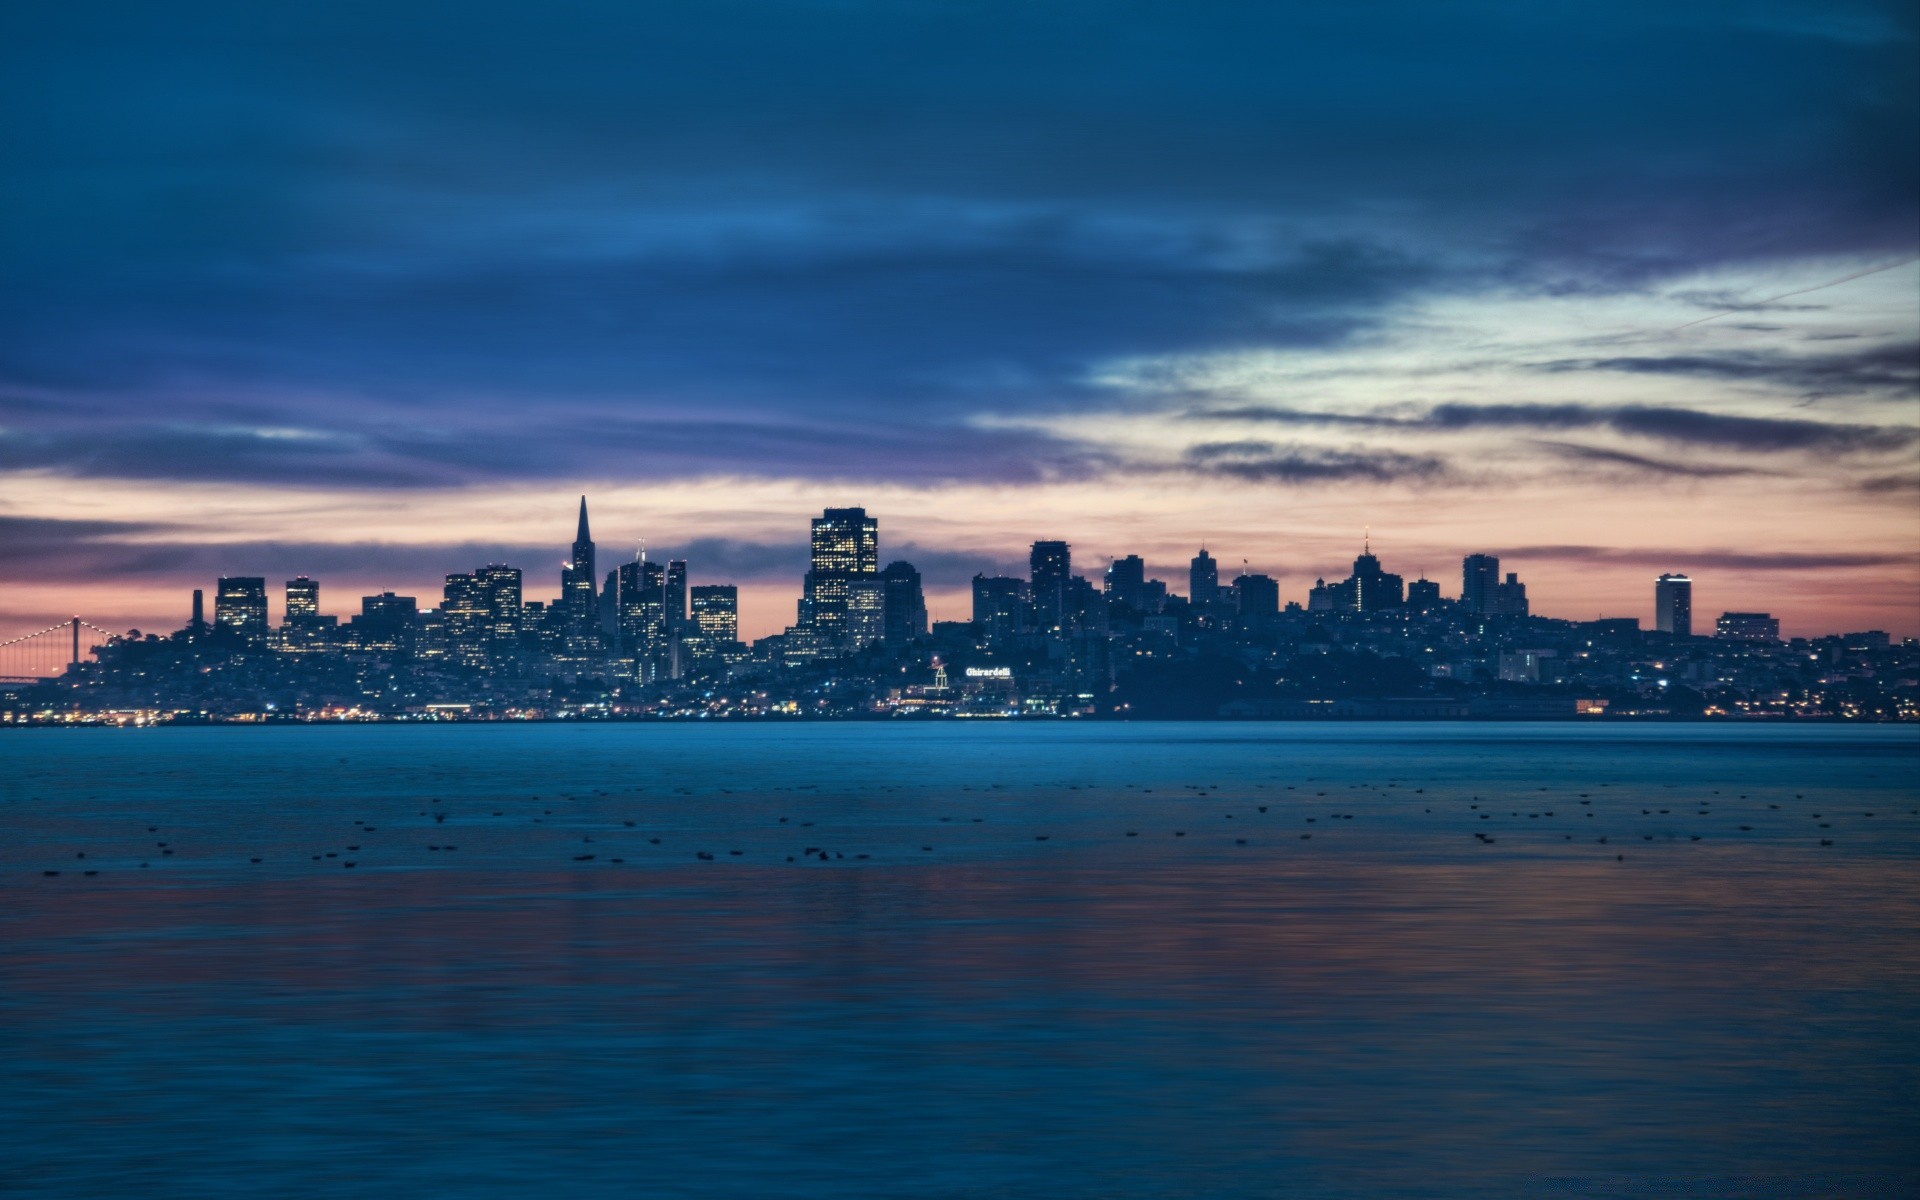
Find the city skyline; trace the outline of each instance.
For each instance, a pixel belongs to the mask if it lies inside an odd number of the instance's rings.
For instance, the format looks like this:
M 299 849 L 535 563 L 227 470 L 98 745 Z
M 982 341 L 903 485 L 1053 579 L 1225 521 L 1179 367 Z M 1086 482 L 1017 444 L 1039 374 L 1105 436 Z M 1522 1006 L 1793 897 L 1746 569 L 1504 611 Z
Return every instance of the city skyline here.
M 1465 553 L 1452 573 L 1384 573 L 1367 528 L 1344 595 L 1339 570 L 1318 573 L 1298 596 L 1290 594 L 1286 582 L 1243 558 L 1237 571 L 1200 543 L 1185 567 L 1157 567 L 1136 555 L 1074 556 L 1070 539 L 1034 539 L 1022 570 L 1007 557 L 981 564 L 954 602 L 966 610 L 950 616 L 928 604 L 919 621 L 923 636 L 927 621 L 979 621 L 981 579 L 1018 581 L 1025 601 L 1041 611 L 1041 628 L 1059 626 L 1069 581 L 1085 580 L 1104 595 L 1144 610 L 1142 586 L 1191 602 L 1204 591 L 1203 607 L 1248 579 L 1272 594 L 1273 609 L 1373 609 L 1362 576 L 1370 574 L 1391 583 L 1391 607 L 1423 596 L 1491 615 L 1533 615 L 1568 621 L 1628 618 L 1658 632 L 1684 636 L 1713 629 L 1696 630 L 1692 609 L 1693 578 L 1682 572 L 1662 572 L 1652 580 L 1648 613 L 1571 614 L 1546 611 L 1536 604 L 1511 561 L 1484 549 Z M 574 538 L 551 586 L 538 582 L 537 554 L 524 563 L 494 559 L 443 575 L 444 590 L 399 596 L 426 611 L 437 593 L 451 606 L 457 580 L 483 589 L 488 573 L 512 572 L 511 605 L 560 610 L 571 625 L 626 631 L 630 622 L 614 596 L 641 588 L 664 594 L 668 606 L 652 618 L 668 630 L 697 624 L 689 594 L 727 592 L 726 627 L 745 644 L 818 621 L 835 641 L 845 640 L 852 621 L 847 579 L 884 580 L 881 561 L 895 558 L 888 568 L 913 568 L 914 596 L 919 598 L 922 577 L 913 564 L 885 551 L 877 516 L 860 507 L 829 508 L 811 520 L 812 569 L 803 571 L 783 610 L 749 618 L 734 578 L 706 577 L 693 559 L 649 555 L 642 538 L 628 561 L 603 556 L 591 531 L 589 496 L 579 496 Z M 352 606 L 321 599 L 322 580 L 301 573 L 278 585 L 270 575 L 217 576 L 217 605 L 256 614 L 262 628 L 326 614 L 342 618 Z M 1772 612 L 1728 608 L 1721 620 L 1751 618 L 1770 622 L 1775 635 L 1795 636 Z M 884 604 L 876 592 L 863 641 L 879 638 Z M 226 584 L 261 584 L 266 592 L 228 601 Z M 203 621 L 202 589 L 193 589 L 188 625 Z M 384 588 L 361 599 L 394 598 L 396 589 Z M 762 589 L 772 595 L 781 585 L 770 581 Z M 162 621 L 146 632 L 176 628 Z M 1680 597 L 1677 610 L 1669 595 L 1677 586 Z M 1839 634 L 1830 627 L 1811 636 Z
M 1786 636 L 1814 636 L 1857 628 L 1884 628 L 1898 638 L 1920 635 L 1920 619 L 1903 579 L 1879 594 L 1859 595 L 1858 581 L 1886 563 L 1847 553 L 1749 551 L 1731 547 L 1670 556 L 1654 550 L 1551 544 L 1386 550 L 1406 579 L 1425 578 L 1441 582 L 1449 599 L 1460 596 L 1459 562 L 1469 554 L 1492 553 L 1510 565 L 1524 560 L 1534 612 L 1572 620 L 1633 616 L 1652 629 L 1659 618 L 1650 581 L 1666 571 L 1690 572 L 1705 586 L 1700 612 L 1765 609 L 1777 617 Z M 392 592 L 435 598 L 446 572 L 436 568 L 443 557 L 452 571 L 505 562 L 529 572 L 528 599 L 558 597 L 561 585 L 542 582 L 541 562 L 565 560 L 565 542 L 534 547 L 502 539 L 476 539 L 448 546 L 381 545 L 379 556 L 409 563 L 406 570 L 367 571 L 355 562 L 354 542 L 307 548 L 258 542 L 200 547 L 194 557 L 213 568 L 207 577 L 176 569 L 184 591 L 153 584 L 132 590 L 98 586 L 79 593 L 107 597 L 88 617 L 111 628 L 170 629 L 181 623 L 182 597 L 195 586 L 209 588 L 220 575 L 260 575 L 275 581 L 307 575 L 323 579 L 333 596 Z M 788 542 L 730 537 L 722 534 L 673 540 L 656 536 L 600 541 L 601 564 L 617 564 L 651 543 L 654 559 L 686 558 L 693 582 L 738 586 L 740 635 L 746 641 L 777 633 L 793 621 L 794 602 L 804 592 L 807 548 L 804 532 Z M 1276 578 L 1282 602 L 1305 602 L 1316 579 L 1340 577 L 1376 527 L 1363 524 L 1343 553 L 1337 534 L 1299 541 L 1318 547 L 1312 566 L 1280 556 L 1255 558 L 1222 538 L 1106 548 L 1069 536 L 1077 564 L 1100 563 L 1145 551 L 1145 574 L 1172 583 L 1185 577 L 1187 556 L 1204 547 L 1218 556 L 1222 588 L 1244 570 Z M 970 550 L 883 535 L 882 557 L 905 558 L 920 568 L 933 620 L 966 620 L 970 613 L 972 575 L 1026 574 L 1027 542 Z M 72 616 L 66 609 L 0 609 L 22 633 Z M 31 580 L 10 580 L 9 594 L 34 593 Z M 1271 548 L 1275 537 L 1248 532 L 1252 544 Z M 514 528 L 557 522 L 509 521 Z M 1848 612 L 1881 619 L 1848 621 Z M 628 556 L 609 548 L 634 545 Z M 599 515 L 602 530 L 614 521 Z

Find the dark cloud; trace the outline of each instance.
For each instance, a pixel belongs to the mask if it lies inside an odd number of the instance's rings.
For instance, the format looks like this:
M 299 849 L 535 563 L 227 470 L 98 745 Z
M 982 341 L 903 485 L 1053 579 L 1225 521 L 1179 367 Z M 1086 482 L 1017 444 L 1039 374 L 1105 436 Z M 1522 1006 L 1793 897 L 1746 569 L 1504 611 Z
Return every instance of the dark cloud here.
M 1717 464 L 1663 460 L 1616 450 L 1572 443 L 1542 440 L 1534 443 L 1570 461 L 1593 467 L 1653 476 L 1702 480 L 1768 474 L 1754 469 Z
M 1755 417 L 1649 405 L 1517 404 L 1442 404 L 1411 416 L 1397 411 L 1351 414 L 1254 405 L 1187 411 L 1190 419 L 1252 421 L 1304 426 L 1356 427 L 1410 431 L 1456 431 L 1478 429 L 1549 431 L 1600 429 L 1677 444 L 1764 454 L 1794 452 L 1844 454 L 1898 451 L 1920 443 L 1920 427 L 1858 424 L 1794 418 Z
M 1448 464 L 1436 457 L 1366 449 L 1341 450 L 1302 445 L 1279 445 L 1255 441 L 1205 444 L 1191 448 L 1188 457 L 1195 470 L 1208 474 L 1256 482 L 1311 483 L 1354 481 L 1377 482 L 1436 482 L 1448 477 Z
M 953 425 L 922 426 L 697 420 L 648 420 L 574 412 L 553 414 L 523 427 L 496 420 L 463 428 L 367 427 L 356 431 L 304 428 L 264 430 L 98 423 L 0 430 L 0 469 L 56 469 L 82 477 L 388 487 L 460 486 L 499 477 L 562 478 L 635 475 L 663 479 L 719 474 L 780 477 L 804 476 L 823 481 L 935 483 L 958 479 L 1015 483 L 1086 477 L 1112 464 L 1104 452 L 1038 431 L 989 430 Z
M 1071 411 L 1111 402 L 1088 372 L 1113 358 L 1347 344 L 1420 297 L 1484 289 L 1630 290 L 1714 267 L 1908 251 L 1919 190 L 1911 20 L 1897 3 L 1768 5 L 1776 20 L 1707 0 L 1616 4 L 1569 19 L 1531 4 L 1211 5 L 1186 2 L 896 5 L 745 0 L 678 6 L 564 0 L 540 7 L 107 3 L 11 5 L 0 33 L 0 185 L 0 383 L 19 395 L 87 397 L 97 427 L 62 435 L 43 421 L 6 461 L 144 478 L 274 478 L 380 484 L 550 475 L 592 469 L 658 425 L 656 462 L 718 461 L 732 445 L 750 470 L 803 476 L 1019 479 L 1099 465 L 966 432 L 971 415 Z M 1753 380 L 1820 393 L 1901 387 L 1900 363 L 1780 364 L 1596 359 L 1595 368 Z M 319 430 L 333 440 L 287 447 L 207 428 L 270 425 Z M 789 432 L 783 457 L 737 430 L 758 424 Z
M 1541 369 L 1555 372 L 1596 370 L 1703 378 L 1764 385 L 1814 396 L 1881 393 L 1903 397 L 1920 396 L 1920 342 L 1877 346 L 1845 354 L 1814 355 L 1753 351 L 1629 356 L 1557 361 L 1543 364 Z
M 1811 571 L 1912 565 L 1911 556 L 1900 554 L 1776 552 L 1738 552 L 1715 550 L 1649 550 L 1577 545 L 1543 545 L 1518 547 L 1502 551 L 1502 558 L 1515 562 L 1542 559 L 1597 564 L 1638 566 L 1663 571 L 1681 571 L 1705 569 L 1768 571 Z

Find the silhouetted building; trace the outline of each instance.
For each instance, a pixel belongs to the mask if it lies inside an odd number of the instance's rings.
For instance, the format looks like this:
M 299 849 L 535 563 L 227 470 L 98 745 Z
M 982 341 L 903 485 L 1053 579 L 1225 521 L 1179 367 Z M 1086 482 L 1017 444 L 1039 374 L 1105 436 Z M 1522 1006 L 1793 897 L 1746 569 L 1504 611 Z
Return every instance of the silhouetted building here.
M 1424 612 L 1437 608 L 1442 601 L 1438 582 L 1422 578 L 1408 584 L 1406 603 L 1409 608 Z
M 1189 573 L 1189 599 L 1196 610 L 1205 611 L 1213 606 L 1218 596 L 1218 563 L 1203 546 L 1191 561 Z
M 1517 573 L 1508 572 L 1504 581 L 1495 587 L 1493 602 L 1493 611 L 1499 615 L 1505 616 L 1522 617 L 1529 615 L 1530 608 L 1525 585 L 1518 580 Z
M 265 642 L 269 632 L 267 596 L 264 577 L 224 577 L 218 580 L 214 621 L 218 629 L 252 642 Z
M 1354 560 L 1353 571 L 1348 581 L 1351 588 L 1351 607 L 1360 611 L 1367 612 L 1398 608 L 1404 606 L 1404 584 L 1401 576 L 1383 571 L 1377 557 L 1370 553 L 1370 539 L 1363 549 L 1363 554 Z
M 1715 636 L 1720 639 L 1772 644 L 1780 641 L 1778 619 L 1767 613 L 1751 612 L 1725 612 L 1717 619 Z
M 1146 585 L 1144 560 L 1139 555 L 1129 555 L 1113 561 L 1106 572 L 1105 591 L 1108 599 L 1136 612 L 1146 611 L 1145 595 Z
M 416 597 L 385 592 L 374 596 L 363 596 L 360 613 L 350 622 L 353 643 L 363 650 L 410 651 L 413 647 L 420 622 Z
M 1655 593 L 1655 629 L 1681 637 L 1691 637 L 1691 579 L 1684 574 L 1668 573 L 1657 577 Z
M 1268 628 L 1277 618 L 1279 607 L 1279 591 L 1277 581 L 1264 574 L 1249 573 L 1240 575 L 1234 580 L 1233 587 L 1236 614 L 1244 628 L 1253 629 Z
M 904 561 L 897 561 L 888 565 L 881 574 L 884 587 L 884 607 L 885 615 L 884 640 L 889 647 L 900 647 L 928 637 L 928 616 L 920 574 L 911 564 Z
M 688 563 L 683 560 L 668 560 L 664 577 L 664 621 L 670 635 L 684 629 L 688 624 Z
M 1477 553 L 1466 556 L 1463 560 L 1461 603 L 1466 612 L 1479 615 L 1491 615 L 1497 612 L 1497 590 L 1500 582 L 1499 559 L 1495 555 Z
M 567 657 L 578 660 L 597 659 L 603 647 L 599 592 L 596 583 L 595 545 L 590 534 L 586 497 L 580 499 L 576 538 L 572 544 L 569 564 L 563 568 L 561 605 L 565 652 Z
M 1034 608 L 1037 627 L 1041 632 L 1056 633 L 1064 629 L 1067 623 L 1067 604 L 1071 565 L 1070 545 L 1065 541 L 1043 540 L 1032 543 L 1030 557 L 1029 595 Z
M 1026 582 L 1017 578 L 976 575 L 972 582 L 972 618 L 983 639 L 990 644 L 1003 643 L 1026 631 L 1029 624 L 1026 618 L 1028 607 Z
M 203 590 L 197 588 L 192 591 L 191 613 L 189 627 L 190 636 L 197 637 L 204 634 L 206 630 L 206 624 L 204 612 L 204 597 Z

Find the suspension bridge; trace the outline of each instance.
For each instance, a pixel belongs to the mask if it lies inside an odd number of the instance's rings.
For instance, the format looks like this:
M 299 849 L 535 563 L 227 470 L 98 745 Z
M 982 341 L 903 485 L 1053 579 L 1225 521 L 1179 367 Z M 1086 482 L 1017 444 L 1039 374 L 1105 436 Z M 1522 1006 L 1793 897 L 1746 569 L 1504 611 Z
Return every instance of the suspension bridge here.
M 76 616 L 47 628 L 0 642 L 0 683 L 31 683 L 54 678 L 82 662 L 94 651 L 120 636 Z

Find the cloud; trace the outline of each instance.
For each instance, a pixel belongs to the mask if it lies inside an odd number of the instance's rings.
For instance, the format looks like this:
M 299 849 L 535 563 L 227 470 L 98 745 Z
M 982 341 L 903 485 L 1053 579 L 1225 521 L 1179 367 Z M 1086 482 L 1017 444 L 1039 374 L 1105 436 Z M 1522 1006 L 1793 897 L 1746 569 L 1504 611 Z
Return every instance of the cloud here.
M 1847 354 L 1812 355 L 1754 351 L 1724 351 L 1559 360 L 1542 364 L 1539 369 L 1555 372 L 1600 370 L 1640 374 L 1685 376 L 1741 383 L 1756 383 L 1816 396 L 1881 393 L 1907 398 L 1920 395 L 1920 343 L 1905 342 L 1877 346 Z
M 1708 479 L 1736 477 L 1767 474 L 1754 469 L 1717 464 L 1674 462 L 1605 448 L 1555 441 L 1541 440 L 1534 443 L 1567 459 L 1597 467 L 1628 471 L 1634 473 L 1673 478 Z
M 1258 405 L 1186 410 L 1188 419 L 1257 422 L 1305 426 L 1355 427 L 1416 432 L 1445 432 L 1481 429 L 1548 431 L 1600 429 L 1677 444 L 1755 453 L 1814 452 L 1829 454 L 1879 453 L 1902 450 L 1920 443 L 1920 428 L 1716 413 L 1678 407 L 1516 403 L 1477 404 L 1447 403 L 1411 415 L 1398 410 L 1381 410 L 1369 413 L 1340 413 Z
M 1502 558 L 1517 562 L 1533 559 L 1598 564 L 1641 566 L 1662 571 L 1710 569 L 1750 571 L 1816 571 L 1889 567 L 1909 568 L 1914 564 L 1910 555 L 1881 553 L 1842 552 L 1836 553 L 1802 552 L 1738 552 L 1719 550 L 1656 550 L 1578 545 L 1531 545 L 1502 551 Z
M 1205 443 L 1188 449 L 1188 458 L 1195 469 L 1203 473 L 1262 483 L 1311 483 L 1361 481 L 1378 483 L 1401 482 L 1430 483 L 1447 477 L 1447 464 L 1437 457 L 1378 450 L 1356 449 L 1341 450 L 1307 445 L 1279 445 L 1258 441 Z

